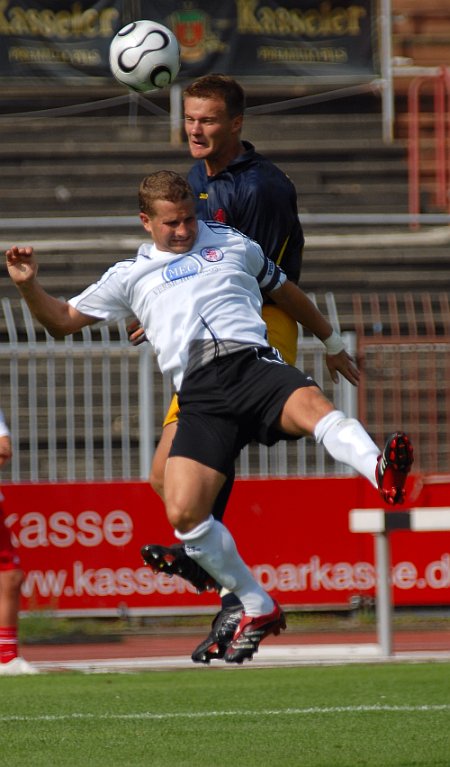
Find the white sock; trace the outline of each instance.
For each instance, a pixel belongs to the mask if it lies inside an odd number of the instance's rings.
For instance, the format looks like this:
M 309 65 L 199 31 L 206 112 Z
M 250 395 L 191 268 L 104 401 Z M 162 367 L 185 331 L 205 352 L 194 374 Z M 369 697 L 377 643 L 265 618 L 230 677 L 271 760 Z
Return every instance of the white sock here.
M 203 567 L 217 582 L 237 595 L 244 606 L 245 614 L 253 617 L 263 615 L 272 612 L 274 605 L 273 601 L 264 589 L 259 585 L 238 553 L 233 537 L 226 527 L 211 516 L 202 523 L 187 533 L 175 532 L 176 537 L 184 543 L 186 553 Z
M 334 459 L 351 466 L 360 474 L 366 477 L 373 486 L 377 489 L 376 468 L 380 451 L 358 420 L 351 418 L 347 418 L 343 412 L 335 410 L 319 420 L 314 430 L 314 435 L 317 442 L 323 445 Z

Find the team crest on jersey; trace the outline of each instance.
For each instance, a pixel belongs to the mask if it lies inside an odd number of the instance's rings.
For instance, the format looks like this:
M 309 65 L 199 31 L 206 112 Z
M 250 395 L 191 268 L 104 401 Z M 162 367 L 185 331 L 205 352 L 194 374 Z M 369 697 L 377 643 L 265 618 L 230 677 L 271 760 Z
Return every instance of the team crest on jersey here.
M 166 282 L 172 282 L 181 279 L 187 278 L 199 273 L 202 269 L 201 263 L 193 256 L 187 255 L 173 261 L 166 265 L 163 271 L 163 277 Z
M 220 249 L 212 247 L 207 247 L 202 249 L 200 254 L 205 261 L 212 262 L 216 262 L 221 261 L 224 257 L 223 253 Z
M 220 208 L 214 212 L 213 218 L 214 220 L 222 223 L 226 223 L 227 219 L 225 211 L 221 208 Z

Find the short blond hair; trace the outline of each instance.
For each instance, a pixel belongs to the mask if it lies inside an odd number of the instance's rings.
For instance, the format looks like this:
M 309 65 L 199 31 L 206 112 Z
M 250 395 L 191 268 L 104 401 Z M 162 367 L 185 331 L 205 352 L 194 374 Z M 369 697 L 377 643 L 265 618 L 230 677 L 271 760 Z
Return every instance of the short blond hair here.
M 189 198 L 194 199 L 192 188 L 184 178 L 178 174 L 172 171 L 162 170 L 147 175 L 142 181 L 140 185 L 138 194 L 140 211 L 151 217 L 155 215 L 155 209 L 154 204 L 158 199 L 175 203 Z

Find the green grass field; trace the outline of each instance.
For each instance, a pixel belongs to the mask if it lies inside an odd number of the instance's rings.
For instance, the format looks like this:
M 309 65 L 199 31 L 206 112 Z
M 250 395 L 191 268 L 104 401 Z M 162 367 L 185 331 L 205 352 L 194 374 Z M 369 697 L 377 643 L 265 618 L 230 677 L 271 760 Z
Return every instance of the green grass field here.
M 222 670 L 215 668 L 123 674 L 82 674 L 65 672 L 1 679 L 0 749 L 2 765 L 13 767 L 169 767 L 349 767 L 450 767 L 450 663 L 390 664 L 256 669 L 249 667 Z

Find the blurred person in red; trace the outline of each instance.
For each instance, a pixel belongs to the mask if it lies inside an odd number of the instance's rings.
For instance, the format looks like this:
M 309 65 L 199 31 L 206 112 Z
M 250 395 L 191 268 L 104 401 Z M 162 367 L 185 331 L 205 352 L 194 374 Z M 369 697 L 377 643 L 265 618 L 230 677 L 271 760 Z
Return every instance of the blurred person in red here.
M 0 490 L 0 675 L 15 675 L 34 674 L 38 673 L 36 669 L 18 654 L 18 625 L 20 594 L 20 590 L 24 575 L 20 565 L 19 557 L 12 544 L 10 535 L 5 523 L 4 498 Z M 12 457 L 12 451 L 10 433 L 1 410 L 0 411 L 0 468 Z

